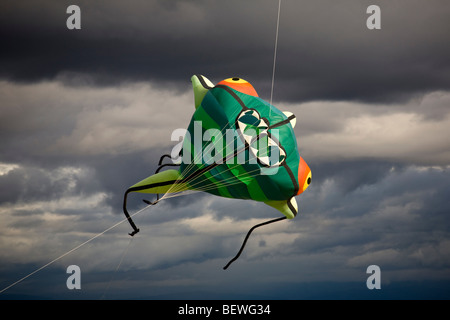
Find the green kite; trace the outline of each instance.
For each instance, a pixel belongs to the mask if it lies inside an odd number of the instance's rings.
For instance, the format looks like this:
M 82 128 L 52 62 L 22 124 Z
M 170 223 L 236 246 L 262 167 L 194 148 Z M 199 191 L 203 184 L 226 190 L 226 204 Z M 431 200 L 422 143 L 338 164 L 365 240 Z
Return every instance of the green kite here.
M 238 254 L 226 267 L 239 256 L 251 232 L 257 227 L 285 219 L 293 219 L 297 214 L 298 209 L 295 197 L 305 191 L 311 182 L 311 170 L 299 154 L 294 129 L 296 118 L 291 112 L 283 112 L 260 98 L 251 84 L 240 78 L 230 78 L 222 81 L 215 85 L 202 75 L 194 75 L 191 79 L 194 92 L 195 110 L 184 137 L 181 150 L 178 155 L 181 163 L 162 164 L 163 158 L 171 155 L 163 155 L 155 174 L 137 183 L 126 190 L 124 197 L 123 210 L 133 229 L 132 236 L 139 231 L 128 212 L 126 207 L 128 193 L 135 192 L 157 194 L 157 200 L 153 202 L 143 200 L 149 204 L 155 204 L 167 195 L 184 192 L 189 190 L 205 192 L 226 198 L 246 199 L 263 202 L 281 212 L 282 217 L 259 224 L 250 229 Z M 160 170 L 167 166 L 179 166 L 179 169 Z

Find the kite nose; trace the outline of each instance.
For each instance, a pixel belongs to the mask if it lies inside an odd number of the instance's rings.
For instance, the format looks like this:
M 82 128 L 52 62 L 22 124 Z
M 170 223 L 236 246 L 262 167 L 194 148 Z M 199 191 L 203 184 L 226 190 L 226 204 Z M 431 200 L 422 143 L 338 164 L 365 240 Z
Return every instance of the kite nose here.
M 252 85 L 250 83 L 243 79 L 238 77 L 232 77 L 234 78 L 229 78 L 222 81 L 217 84 L 220 85 L 224 85 L 236 90 L 242 93 L 257 97 L 258 97 L 258 95 L 256 91 Z
M 298 174 L 299 190 L 297 194 L 298 195 L 300 194 L 307 189 L 311 182 L 312 174 L 311 176 L 311 171 L 309 167 L 302 157 L 300 157 L 299 167 L 298 170 Z

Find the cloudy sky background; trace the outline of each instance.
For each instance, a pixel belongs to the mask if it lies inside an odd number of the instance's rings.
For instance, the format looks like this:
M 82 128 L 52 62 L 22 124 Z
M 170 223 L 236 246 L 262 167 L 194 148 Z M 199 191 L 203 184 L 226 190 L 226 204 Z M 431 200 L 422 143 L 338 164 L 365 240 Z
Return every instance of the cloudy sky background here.
M 226 199 L 198 193 L 165 200 L 134 218 L 141 231 L 130 243 L 130 227 L 126 222 L 1 294 L 0 298 L 114 298 L 181 299 L 422 298 L 450 298 L 450 44 L 448 40 L 450 5 L 447 1 L 282 1 L 273 103 L 279 108 L 297 115 L 296 134 L 301 155 L 312 169 L 313 183 L 297 200 L 301 211 L 295 219 L 256 230 L 240 259 L 225 272 L 221 268 L 235 255 L 248 229 L 254 224 L 278 216 L 276 211 L 257 202 Z M 79 1 L 1 2 L 0 7 L 0 167 L 0 290 L 123 219 L 122 206 L 123 193 L 129 186 L 155 172 L 160 155 L 170 152 L 175 143 L 169 139 L 174 128 L 186 128 L 194 109 L 190 76 L 199 72 L 214 82 L 237 75 L 252 83 L 262 98 L 269 99 L 278 1 Z M 82 272 L 82 290 L 72 291 L 66 289 L 66 266 L 77 264 Z M 366 267 L 379 264 L 382 274 L 382 290 L 366 289 Z M 81 6 L 81 30 L 66 29 L 66 8 L 72 3 Z M 381 30 L 366 29 L 366 8 L 373 3 L 381 7 Z M 133 211 L 144 207 L 139 194 L 130 200 Z

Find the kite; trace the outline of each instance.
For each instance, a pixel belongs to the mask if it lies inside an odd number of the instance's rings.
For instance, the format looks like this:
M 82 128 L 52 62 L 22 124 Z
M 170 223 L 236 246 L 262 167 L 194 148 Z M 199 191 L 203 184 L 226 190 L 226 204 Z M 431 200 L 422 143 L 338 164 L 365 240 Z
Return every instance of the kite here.
M 243 79 L 235 77 L 224 80 L 215 85 L 203 75 L 193 75 L 191 79 L 194 93 L 195 111 L 187 128 L 178 157 L 181 161 L 163 164 L 164 158 L 172 155 L 162 155 L 155 174 L 146 178 L 127 189 L 124 196 L 123 211 L 133 229 L 132 236 L 139 232 L 127 209 L 127 196 L 132 192 L 155 194 L 157 198 L 154 202 L 143 200 L 150 205 L 154 205 L 167 195 L 182 193 L 188 191 L 201 191 L 226 198 L 245 199 L 263 202 L 281 212 L 283 216 L 254 226 L 249 231 L 239 252 L 234 259 L 230 261 L 224 269 L 239 257 L 251 232 L 257 227 L 286 219 L 292 219 L 297 215 L 298 209 L 295 197 L 305 191 L 311 183 L 311 170 L 299 153 L 294 128 L 296 121 L 295 115 L 289 112 L 282 112 L 272 105 L 260 98 L 252 85 Z M 179 167 L 176 169 L 167 169 L 167 167 Z

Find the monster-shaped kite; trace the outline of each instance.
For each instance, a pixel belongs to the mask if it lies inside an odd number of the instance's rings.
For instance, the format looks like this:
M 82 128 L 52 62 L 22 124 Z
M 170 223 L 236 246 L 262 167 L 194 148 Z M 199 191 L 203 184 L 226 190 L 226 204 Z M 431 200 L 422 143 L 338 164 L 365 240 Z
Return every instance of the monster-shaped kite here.
M 153 175 L 137 183 L 126 190 L 123 205 L 124 212 L 134 231 L 130 235 L 136 234 L 139 230 L 131 219 L 126 207 L 128 193 L 135 192 L 157 194 L 157 200 L 153 202 L 143 200 L 149 204 L 155 204 L 160 201 L 159 194 L 163 195 L 182 192 L 189 190 L 202 191 L 222 197 L 253 200 L 262 202 L 280 211 L 285 216 L 256 225 L 250 229 L 238 254 L 227 264 L 226 268 L 239 257 L 251 232 L 257 227 L 285 219 L 295 218 L 298 209 L 295 197 L 303 192 L 311 182 L 311 172 L 307 164 L 299 154 L 294 129 L 296 118 L 291 112 L 282 112 L 260 98 L 251 84 L 240 78 L 231 78 L 221 81 L 215 86 L 203 75 L 194 75 L 191 79 L 193 87 L 196 108 L 185 135 L 179 155 L 181 164 L 162 164 L 163 156 L 160 161 L 160 166 Z M 166 166 L 179 166 L 179 170 L 173 169 L 159 171 Z

